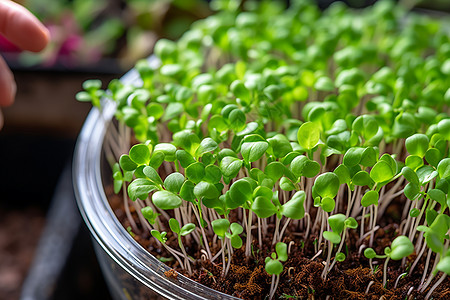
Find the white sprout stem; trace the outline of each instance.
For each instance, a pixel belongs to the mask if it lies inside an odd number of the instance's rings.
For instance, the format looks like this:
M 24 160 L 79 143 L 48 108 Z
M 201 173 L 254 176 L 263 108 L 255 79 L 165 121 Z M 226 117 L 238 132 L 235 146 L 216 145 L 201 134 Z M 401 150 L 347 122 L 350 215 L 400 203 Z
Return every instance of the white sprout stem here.
M 307 218 L 307 226 L 305 231 L 305 235 L 304 237 L 306 243 L 307 237 L 308 239 L 311 223 L 311 218 L 309 214 L 307 213 L 305 213 L 305 218 Z
M 182 268 L 185 269 L 185 267 L 179 255 L 182 256 L 183 254 L 173 249 L 164 243 L 162 243 L 162 244 L 166 250 L 174 256 Z
M 247 226 L 247 230 L 246 245 L 245 254 L 247 258 L 249 258 L 251 254 L 251 249 L 252 235 L 251 230 L 253 215 L 253 213 L 250 208 L 248 211 Z
M 360 238 L 358 241 L 358 244 L 361 244 L 363 240 L 373 232 L 377 231 L 380 227 L 381 226 L 377 225 L 369 231 L 367 232 L 362 236 Z
M 180 207 L 181 211 L 181 214 L 185 224 L 192 222 L 191 216 L 191 206 L 184 205 Z M 191 234 L 186 236 L 186 242 L 190 241 L 191 240 L 191 236 L 195 241 L 198 246 L 199 245 L 201 244 L 200 240 L 201 238 L 198 230 L 194 230 Z M 188 202 L 184 202 L 184 204 L 188 204 Z M 205 250 L 206 254 L 207 256 L 207 252 Z
M 316 216 L 315 219 L 314 223 L 312 227 L 312 229 L 314 232 L 317 227 L 321 228 L 323 227 L 322 224 L 322 213 L 320 209 L 321 208 L 317 208 Z
M 418 217 L 417 217 L 415 221 L 413 220 L 411 228 L 410 227 L 409 239 L 412 240 L 416 232 L 416 230 L 420 223 L 420 221 L 425 211 L 426 205 L 427 207 L 428 200 L 426 197 L 422 205 L 422 208 Z
M 269 296 L 269 300 L 271 300 L 274 296 L 278 286 L 280 278 L 280 275 L 272 275 L 272 280 L 270 292 Z
M 161 231 L 164 226 L 162 225 L 160 221 L 160 216 L 156 217 L 154 225 L 153 225 L 156 230 Z M 155 211 L 156 213 L 157 209 L 156 208 L 151 201 L 150 201 L 148 197 L 144 202 L 145 204 L 146 205 L 151 207 L 153 211 Z
M 322 249 L 318 251 L 311 259 L 312 262 L 315 258 L 316 258 L 323 252 Z
M 427 281 L 420 291 L 422 293 L 423 293 L 432 281 L 436 275 L 437 273 L 436 267 L 438 263 L 440 260 L 440 255 L 441 254 L 437 253 L 435 259 L 432 269 L 431 273 Z M 450 240 L 446 240 L 445 247 L 445 253 L 448 247 L 449 241 Z
M 387 270 L 388 272 L 387 266 L 390 259 L 391 258 L 387 257 L 384 264 L 383 275 L 383 288 L 385 288 L 387 279 Z
M 420 232 L 416 242 L 416 249 L 417 249 L 416 251 L 422 247 L 422 243 L 424 242 L 424 232 Z
M 123 196 L 123 203 L 125 211 L 125 213 L 132 229 L 136 234 L 137 232 L 138 234 L 139 230 L 131 214 L 129 207 L 129 202 L 126 190 L 125 183 L 122 184 Z
M 159 214 L 160 213 L 162 217 L 163 217 L 168 221 L 169 221 L 171 217 L 169 215 L 166 211 L 159 208 L 157 208 L 152 205 L 153 208 L 156 208 L 156 212 L 157 210 Z M 150 203 L 152 202 L 150 201 L 149 201 Z M 155 209 L 154 210 L 155 212 Z
M 319 233 L 319 237 L 317 245 L 318 245 L 319 249 L 321 248 L 321 244 L 324 230 L 325 228 L 325 224 L 327 219 L 326 212 L 321 209 L 320 209 L 318 214 L 320 214 L 322 218 L 321 223 L 321 228 Z M 324 245 L 324 250 L 326 246 L 326 242 Z
M 222 246 L 221 248 L 210 261 L 213 262 L 222 254 L 223 250 Z
M 258 240 L 260 249 L 262 249 L 263 244 L 262 243 L 262 225 L 261 218 L 259 217 L 257 218 L 258 226 Z
M 117 160 L 123 152 L 123 147 L 119 144 L 117 142 L 118 139 L 121 140 L 121 136 L 118 132 L 115 126 L 111 125 L 106 132 L 106 136 L 105 139 L 111 150 L 114 158 L 117 162 Z M 115 138 L 114 136 L 118 136 L 118 138 Z
M 223 239 L 221 239 L 222 251 L 222 275 L 224 278 L 225 274 L 226 263 L 225 254 L 225 244 Z
M 346 232 L 348 230 L 344 229 L 344 232 L 343 232 L 340 244 L 336 253 L 339 253 L 342 249 L 343 246 L 345 242 Z M 332 272 L 331 271 L 334 266 L 336 262 L 336 258 L 334 258 L 332 263 L 328 270 L 328 272 Z
M 414 220 L 414 218 L 408 213 L 405 221 L 404 226 L 405 227 L 401 228 L 401 232 L 405 234 L 403 235 L 406 235 L 410 226 L 410 225 Z M 407 209 L 407 211 L 410 211 L 411 207 L 413 207 L 415 206 L 417 202 L 409 201 L 408 199 L 409 203 L 407 204 L 405 204 L 405 209 Z M 401 226 L 403 224 L 400 224 L 400 228 Z
M 412 273 L 412 272 L 423 255 L 424 251 L 426 250 L 426 246 L 427 246 L 425 242 L 424 245 L 423 245 L 421 250 L 417 256 L 410 269 L 409 272 Z
M 206 211 L 207 211 L 210 222 L 217 219 L 217 216 L 213 213 L 215 213 L 215 210 L 211 209 L 207 209 Z M 212 226 L 208 226 L 208 233 L 210 236 L 214 234 L 213 229 L 212 231 Z
M 280 218 L 276 217 L 275 226 L 273 237 L 272 244 L 274 245 L 279 239 L 279 227 L 281 220 Z
M 342 186 L 340 186 L 338 192 L 335 203 L 335 206 L 332 212 L 332 214 L 336 214 L 339 210 L 339 206 L 341 201 L 340 202 L 341 198 L 341 193 L 342 193 L 341 191 L 343 190 Z
M 434 273 L 431 273 L 428 279 L 424 285 L 419 289 L 420 294 L 421 293 L 425 292 L 425 291 L 428 286 L 432 281 L 434 279 L 435 275 Z
M 373 273 L 374 270 L 373 265 L 373 260 L 371 257 L 369 260 L 369 265 L 371 269 L 372 273 Z
M 373 224 L 371 226 L 371 230 L 370 239 L 369 246 L 371 247 L 373 246 L 373 242 L 374 236 L 375 231 L 373 230 L 372 229 L 376 227 L 377 219 L 378 210 L 378 206 L 376 204 L 374 207 L 374 211 Z
M 409 214 L 410 208 L 413 204 L 415 202 L 408 199 L 407 200 L 404 206 L 404 208 L 402 214 L 402 219 L 404 219 L 411 218 Z
M 429 291 L 425 297 L 425 299 L 430 299 L 432 294 L 437 287 L 443 282 L 447 275 L 448 274 L 444 273 L 440 276 L 442 277 L 431 287 Z
M 328 242 L 329 246 L 327 258 L 326 263 L 325 265 L 322 273 L 321 276 L 323 279 L 323 280 L 327 280 L 326 279 L 328 273 L 328 270 L 330 263 L 332 251 L 332 244 L 329 240 Z
M 225 270 L 224 277 L 226 277 L 228 273 L 231 263 L 232 257 L 232 250 L 231 241 L 232 240 L 228 239 L 226 245 L 227 243 L 228 253 L 228 258 L 227 265 Z
M 396 192 L 400 187 L 403 183 L 404 179 L 404 177 L 399 177 L 399 178 L 394 186 L 389 191 L 386 195 L 384 195 L 382 201 L 380 197 L 379 217 L 383 216 L 385 211 L 389 205 L 395 198 L 399 196 L 403 193 L 403 189 L 400 191 Z M 403 220 L 405 217 L 404 215 Z
M 279 234 L 279 240 L 281 241 L 283 238 L 284 233 L 288 226 L 291 220 L 290 218 L 286 218 L 288 219 L 284 218 L 286 219 L 285 222 L 285 223 L 281 230 Z
M 181 250 L 183 254 L 185 261 L 185 266 L 188 271 L 190 275 L 192 275 L 192 271 L 189 259 L 189 257 L 183 245 L 181 239 L 181 237 L 178 233 L 178 243 Z
M 347 185 L 348 193 L 348 203 L 346 213 L 346 218 L 348 218 L 350 213 L 351 208 L 353 203 L 353 199 L 351 190 L 349 185 Z
M 371 286 L 375 283 L 374 281 L 370 281 L 365 291 L 365 295 L 367 295 L 369 291 Z
M 144 207 L 145 203 L 144 204 L 142 200 L 135 200 L 137 201 L 133 202 L 133 206 L 135 207 L 136 212 L 143 227 L 147 228 L 150 233 L 153 228 L 149 223 L 144 217 L 141 210 Z
M 394 285 L 394 289 L 396 289 L 399 281 L 402 277 L 403 276 L 407 275 L 409 273 L 403 272 L 405 273 L 400 274 L 397 278 Z
M 430 248 L 427 255 L 427 257 L 424 269 L 423 274 L 419 287 L 422 287 L 426 277 L 428 270 L 429 264 L 431 257 L 432 251 Z
M 191 203 L 193 210 L 194 213 L 197 219 L 197 221 L 201 230 L 203 239 L 204 241 L 204 246 L 208 254 L 208 258 L 211 259 L 212 257 L 211 251 L 209 246 L 208 241 L 206 234 L 202 225 L 201 219 L 197 210 L 195 206 Z
M 356 218 L 359 213 L 360 213 L 361 207 L 360 201 L 356 201 L 356 199 L 360 199 L 361 193 L 361 186 L 357 186 L 356 190 L 355 188 L 354 196 L 352 202 L 352 211 L 351 216 L 354 218 Z
M 363 207 L 362 215 L 360 225 L 360 239 L 361 239 L 365 236 L 364 229 L 365 226 L 364 226 L 365 221 L 366 207 Z
M 262 233 L 265 237 L 266 236 L 268 231 L 267 229 L 268 227 L 267 222 L 267 218 L 266 220 L 265 218 L 261 220 L 262 226 Z

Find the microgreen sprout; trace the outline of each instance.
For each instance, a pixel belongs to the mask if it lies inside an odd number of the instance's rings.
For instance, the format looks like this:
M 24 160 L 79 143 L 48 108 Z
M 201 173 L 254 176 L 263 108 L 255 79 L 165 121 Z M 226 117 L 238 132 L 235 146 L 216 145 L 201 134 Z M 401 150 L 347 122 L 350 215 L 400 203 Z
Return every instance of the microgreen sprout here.
M 280 277 L 280 275 L 283 271 L 283 266 L 282 262 L 286 262 L 288 258 L 287 251 L 287 245 L 279 241 L 275 246 L 276 251 L 272 253 L 270 257 L 266 257 L 265 262 L 265 269 L 268 274 L 272 275 L 272 282 L 270 291 L 269 295 L 269 299 L 272 299 L 274 295 L 278 285 Z
M 323 260 L 322 280 L 346 265 L 343 261 L 353 259 L 348 230 L 355 229 L 356 244 L 367 259 L 365 263 L 375 272 L 374 258 L 384 259 L 383 284 L 387 289 L 388 278 L 400 286 L 406 281 L 388 277 L 388 260 L 400 260 L 401 271 L 409 274 L 424 261 L 424 272 L 417 290 L 424 294 L 437 276 L 441 276 L 428 292 L 428 298 L 449 272 L 449 205 L 450 169 L 449 146 L 450 134 L 449 37 L 440 22 L 406 12 L 389 1 L 379 1 L 372 7 L 356 12 L 342 5 L 332 7 L 322 13 L 309 1 L 295 0 L 285 11 L 277 1 L 264 1 L 260 4 L 249 1 L 210 1 L 215 15 L 195 23 L 190 30 L 177 41 L 159 40 L 153 49 L 159 64 L 151 65 L 144 59 L 135 65 L 142 81 L 131 86 L 114 79 L 104 92 L 99 81 L 87 81 L 76 99 L 89 102 L 101 109 L 107 100 L 115 103 L 117 124 L 112 124 L 105 140 L 105 154 L 111 166 L 114 192 L 122 193 L 124 206 L 133 234 L 149 232 L 191 275 L 194 259 L 185 252 L 200 251 L 202 258 L 214 263 L 222 258 L 222 277 L 227 278 L 234 262 L 233 255 L 239 248 L 249 261 L 257 261 L 267 245 L 275 246 L 275 250 L 265 261 L 265 269 L 272 277 L 269 299 L 274 297 L 287 257 L 286 238 L 299 235 L 289 243 L 289 249 L 301 248 L 315 260 Z M 403 207 L 394 218 L 397 236 L 381 255 L 374 251 L 379 248 L 377 235 L 394 203 Z M 168 228 L 177 237 L 179 252 L 166 244 Z M 406 258 L 415 252 L 417 256 L 412 263 L 406 265 Z
M 386 247 L 384 250 L 384 255 L 377 255 L 373 249 L 369 248 L 365 249 L 364 254 L 367 258 L 371 259 L 376 258 L 386 258 L 384 265 L 383 274 L 383 286 L 386 286 L 387 273 L 388 271 L 387 266 L 390 259 L 395 260 L 399 260 L 410 255 L 414 252 L 414 247 L 410 240 L 405 236 L 399 236 L 395 238 L 390 247 Z

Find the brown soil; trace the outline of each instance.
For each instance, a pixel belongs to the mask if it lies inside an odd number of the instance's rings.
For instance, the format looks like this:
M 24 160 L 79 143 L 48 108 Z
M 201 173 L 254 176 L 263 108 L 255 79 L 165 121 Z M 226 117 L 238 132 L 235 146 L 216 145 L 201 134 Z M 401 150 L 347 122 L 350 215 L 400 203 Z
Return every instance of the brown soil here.
M 395 281 L 405 271 L 401 266 L 401 261 L 390 261 L 388 265 L 388 280 L 386 289 L 382 287 L 384 259 L 374 260 L 374 272 L 370 269 L 368 259 L 361 254 L 356 246 L 358 235 L 354 230 L 349 230 L 349 237 L 343 251 L 348 256 L 344 262 L 336 264 L 332 271 L 328 274 L 326 282 L 321 279 L 321 275 L 326 257 L 325 253 L 311 260 L 314 254 L 314 236 L 309 237 L 307 241 L 302 241 L 298 236 L 294 236 L 288 229 L 283 240 L 287 244 L 294 241 L 291 247 L 288 261 L 284 263 L 284 269 L 280 276 L 280 283 L 273 299 L 390 299 L 394 300 L 413 299 L 423 299 L 427 292 L 420 294 L 416 291 L 409 292 L 412 286 L 416 289 L 419 285 L 424 267 L 424 260 L 419 263 L 412 274 L 400 279 L 396 288 L 394 288 Z M 222 260 L 219 258 L 212 262 L 200 259 L 197 249 L 187 248 L 188 253 L 197 259 L 191 276 L 181 269 L 177 261 L 173 260 L 166 262 L 173 269 L 165 275 L 175 280 L 178 272 L 200 283 L 219 291 L 244 299 L 265 299 L 269 292 L 272 278 L 264 269 L 264 260 L 274 249 L 272 245 L 272 238 L 270 234 L 264 238 L 263 249 L 259 249 L 257 241 L 253 239 L 252 256 L 249 260 L 245 256 L 245 237 L 243 238 L 244 246 L 240 249 L 234 251 L 229 272 L 226 277 L 222 277 Z M 377 253 L 383 253 L 384 247 L 389 246 L 392 240 L 397 236 L 396 225 L 391 225 L 390 219 L 380 223 L 385 227 L 379 229 L 375 234 L 374 249 Z M 161 250 L 147 232 L 142 229 L 142 233 L 135 233 L 134 239 L 138 242 L 152 254 L 159 258 L 165 258 L 172 257 L 165 250 Z M 122 200 L 108 192 L 112 208 L 126 229 L 130 225 L 125 215 Z M 450 299 L 450 280 L 448 277 L 433 293 L 433 299 Z M 178 244 L 176 239 L 169 231 L 167 244 L 178 250 Z M 407 264 L 412 262 L 415 258 L 415 253 L 407 258 Z M 130 209 L 138 222 L 134 208 L 130 204 Z M 386 218 L 391 219 L 395 217 L 386 212 Z M 211 252 L 216 253 L 218 249 L 213 248 Z M 440 277 L 438 275 L 429 287 Z
M 4 211 L 0 209 L 0 299 L 19 299 L 22 284 L 33 259 L 35 249 L 38 243 L 40 235 L 45 223 L 45 217 L 43 212 L 37 209 L 27 208 L 20 211 Z

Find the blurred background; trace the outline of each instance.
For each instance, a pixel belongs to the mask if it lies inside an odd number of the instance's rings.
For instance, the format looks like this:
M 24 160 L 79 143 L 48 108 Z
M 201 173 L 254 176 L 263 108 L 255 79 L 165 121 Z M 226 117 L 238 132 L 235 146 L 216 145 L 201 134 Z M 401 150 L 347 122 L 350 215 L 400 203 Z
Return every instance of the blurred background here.
M 119 77 L 132 67 L 137 60 L 151 55 L 154 43 L 161 37 L 176 39 L 196 20 L 211 15 L 207 1 L 197 0 L 22 0 L 16 1 L 28 8 L 47 26 L 51 33 L 51 44 L 40 54 L 23 53 L 0 35 L 0 53 L 13 71 L 18 89 L 15 105 L 3 109 L 5 125 L 0 134 L 0 299 L 29 299 L 111 299 L 97 265 L 86 228 L 82 223 L 73 199 L 70 174 L 70 164 L 77 136 L 90 109 L 90 104 L 76 102 L 75 96 L 84 80 L 95 78 L 101 79 L 105 86 L 111 79 Z M 443 13 L 450 12 L 450 0 L 419 1 L 407 0 L 403 4 L 422 10 Z M 376 0 L 346 0 L 347 4 L 354 7 L 363 7 L 373 4 Z M 323 9 L 335 1 L 329 0 L 318 0 L 319 6 Z

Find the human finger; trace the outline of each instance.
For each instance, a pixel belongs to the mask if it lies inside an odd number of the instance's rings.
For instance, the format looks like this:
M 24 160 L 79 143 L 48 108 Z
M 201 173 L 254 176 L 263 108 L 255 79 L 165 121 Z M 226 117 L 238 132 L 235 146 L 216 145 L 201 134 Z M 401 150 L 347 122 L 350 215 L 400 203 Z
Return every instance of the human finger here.
M 10 41 L 23 50 L 38 52 L 44 49 L 48 43 L 49 39 L 49 32 L 41 22 L 30 12 L 22 6 L 14 2 L 7 0 L 0 0 L 0 33 Z
M 0 131 L 2 128 L 4 123 L 3 119 L 3 115 L 1 109 L 0 110 Z
M 14 80 L 14 77 L 11 71 L 1 56 L 0 59 L 0 106 L 7 106 L 12 104 L 14 100 L 16 92 L 16 84 Z

